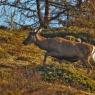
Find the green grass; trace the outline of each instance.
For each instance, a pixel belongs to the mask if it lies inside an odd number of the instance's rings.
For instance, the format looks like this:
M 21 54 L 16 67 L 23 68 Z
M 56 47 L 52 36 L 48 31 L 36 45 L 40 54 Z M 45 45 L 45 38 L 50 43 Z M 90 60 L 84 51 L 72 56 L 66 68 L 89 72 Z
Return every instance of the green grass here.
M 61 83 L 62 83 L 66 82 L 64 83 L 72 86 L 75 86 L 76 88 L 76 84 L 78 88 L 85 90 L 89 92 L 90 91 L 91 92 L 95 91 L 95 81 L 90 79 L 90 78 L 86 76 L 81 73 L 79 73 L 76 69 L 70 70 L 72 68 L 68 68 L 70 69 L 63 67 L 65 66 L 60 65 L 60 66 L 52 64 L 52 65 L 43 66 L 41 67 L 40 65 L 39 70 L 40 72 L 41 70 L 43 77 L 44 75 L 43 79 L 50 82 L 53 82 L 57 80 L 61 81 Z

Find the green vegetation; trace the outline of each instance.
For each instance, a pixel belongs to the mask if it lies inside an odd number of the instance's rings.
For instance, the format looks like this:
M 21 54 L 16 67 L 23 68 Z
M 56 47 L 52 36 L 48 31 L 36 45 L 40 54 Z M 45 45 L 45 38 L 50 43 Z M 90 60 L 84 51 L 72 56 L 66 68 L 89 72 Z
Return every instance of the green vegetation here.
M 41 50 L 34 45 L 32 45 L 24 46 L 22 43 L 26 36 L 27 36 L 27 32 L 23 30 L 16 30 L 12 31 L 4 30 L 0 30 L 0 95 L 95 95 L 95 71 L 94 69 L 91 75 L 87 75 L 86 71 L 87 69 L 83 67 L 81 63 L 80 62 L 72 64 L 73 63 L 64 62 L 63 60 L 63 64 L 60 64 L 52 58 L 49 57 L 47 61 L 47 65 L 44 66 L 41 64 L 43 59 L 44 51 Z
M 70 70 L 72 66 L 69 67 L 69 69 L 64 67 L 64 65 L 62 66 L 61 64 L 60 66 L 56 65 L 46 65 L 48 66 L 43 66 L 41 67 L 40 65 L 39 71 L 42 71 L 44 77 L 44 81 L 45 80 L 52 82 L 58 80 L 60 80 L 63 84 L 64 82 L 69 85 L 76 86 L 77 84 L 78 87 L 88 91 L 93 91 L 91 92 L 95 91 L 95 81 L 91 80 L 91 79 L 84 75 L 81 74 L 83 73 L 78 72 L 75 68 L 72 70 Z

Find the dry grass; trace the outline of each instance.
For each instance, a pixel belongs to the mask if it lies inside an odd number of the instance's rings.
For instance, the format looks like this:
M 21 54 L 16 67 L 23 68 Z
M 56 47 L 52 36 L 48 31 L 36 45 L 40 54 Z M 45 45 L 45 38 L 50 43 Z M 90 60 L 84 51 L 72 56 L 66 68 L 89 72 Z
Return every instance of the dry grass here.
M 95 95 L 95 70 L 92 71 L 94 72 L 90 76 L 86 74 L 86 68 L 82 67 L 82 65 L 77 63 L 75 66 L 72 64 L 65 64 L 68 62 L 64 62 L 62 65 L 58 64 L 58 62 L 54 61 L 50 58 L 49 57 L 47 63 L 51 63 L 43 67 L 41 64 L 43 57 L 44 51 L 41 50 L 34 45 L 24 46 L 22 43 L 22 42 L 27 34 L 27 32 L 25 31 L 18 30 L 14 31 L 10 31 L 0 30 L 0 95 Z

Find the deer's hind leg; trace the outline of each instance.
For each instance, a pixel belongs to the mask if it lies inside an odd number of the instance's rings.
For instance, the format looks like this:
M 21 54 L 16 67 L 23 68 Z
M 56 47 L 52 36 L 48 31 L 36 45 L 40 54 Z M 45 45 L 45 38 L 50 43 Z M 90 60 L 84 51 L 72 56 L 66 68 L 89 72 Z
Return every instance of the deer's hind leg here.
M 86 58 L 81 58 L 81 60 L 83 63 L 83 65 L 84 63 L 87 68 L 87 72 L 88 74 L 92 72 L 93 69 L 92 66 L 89 61 L 89 58 L 84 59 Z
M 90 55 L 87 59 L 87 61 L 90 66 L 91 72 L 93 69 L 93 67 L 92 67 L 90 59 L 91 59 L 91 57 Z
M 89 60 L 90 58 L 89 54 L 88 56 L 86 55 L 82 52 L 81 53 L 79 49 L 76 49 L 77 53 L 78 54 L 80 54 L 78 56 L 80 60 L 81 60 L 84 65 L 85 63 L 85 65 L 87 68 L 87 73 L 91 73 L 92 69 L 93 71 L 92 65 L 91 65 Z

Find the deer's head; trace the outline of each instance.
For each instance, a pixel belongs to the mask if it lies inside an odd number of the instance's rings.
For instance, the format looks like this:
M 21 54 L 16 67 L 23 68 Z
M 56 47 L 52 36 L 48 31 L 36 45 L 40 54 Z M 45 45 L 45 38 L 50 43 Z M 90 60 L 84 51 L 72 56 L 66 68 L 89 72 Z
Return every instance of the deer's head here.
M 27 37 L 23 42 L 24 45 L 27 45 L 35 42 L 36 38 L 35 40 L 36 33 L 37 34 L 43 30 L 41 28 L 37 28 L 39 29 L 36 29 L 31 32 L 30 31 Z

